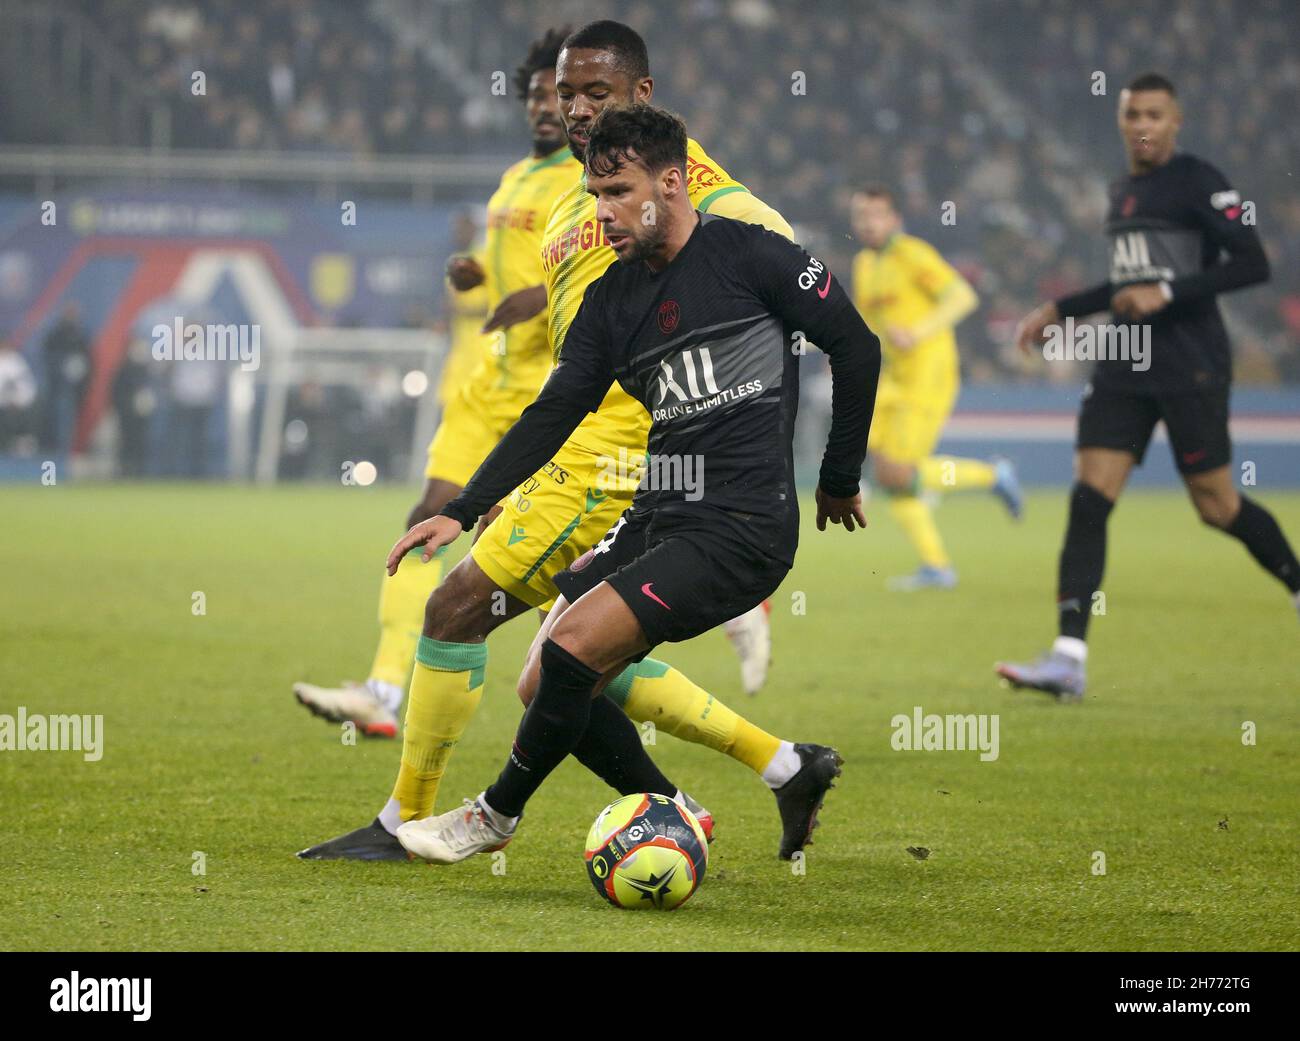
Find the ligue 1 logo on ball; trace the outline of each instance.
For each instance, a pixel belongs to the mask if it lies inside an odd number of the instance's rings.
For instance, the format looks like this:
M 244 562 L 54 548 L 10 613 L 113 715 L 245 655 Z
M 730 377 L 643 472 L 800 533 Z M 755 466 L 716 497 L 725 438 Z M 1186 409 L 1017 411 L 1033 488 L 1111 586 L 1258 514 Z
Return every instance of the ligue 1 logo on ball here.
M 657 314 L 658 326 L 663 334 L 670 334 L 677 326 L 680 315 L 679 305 L 674 300 L 666 300 L 660 307 Z

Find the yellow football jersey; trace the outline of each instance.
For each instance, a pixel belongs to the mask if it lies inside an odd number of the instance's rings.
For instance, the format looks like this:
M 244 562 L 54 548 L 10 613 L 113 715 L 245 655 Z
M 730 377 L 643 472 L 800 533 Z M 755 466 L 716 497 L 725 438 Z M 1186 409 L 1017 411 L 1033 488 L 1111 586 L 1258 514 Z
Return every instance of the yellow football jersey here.
M 881 341 L 883 354 L 883 375 L 902 383 L 909 383 L 913 376 L 951 367 L 954 379 L 958 368 L 955 335 L 950 327 L 935 333 L 906 350 L 900 350 L 889 343 L 888 330 L 894 327 L 913 328 L 923 321 L 934 308 L 936 299 L 960 276 L 929 243 L 910 235 L 897 232 L 880 250 L 862 249 L 854 259 L 852 272 L 853 298 L 864 320 Z
M 546 278 L 549 345 L 553 357 L 558 357 L 568 328 L 576 315 L 587 287 L 599 278 L 617 258 L 596 218 L 596 201 L 586 190 L 585 174 L 580 174 L 568 191 L 557 200 L 551 210 L 540 252 Z M 651 419 L 641 404 L 627 394 L 615 382 L 596 412 L 586 417 L 572 435 L 571 442 L 596 453 L 615 455 L 619 446 L 645 446 Z M 715 200 L 729 193 L 748 191 L 744 186 L 730 177 L 692 138 L 687 141 L 687 191 L 695 208 L 705 212 Z
M 438 393 L 444 406 L 451 395 L 465 383 L 491 350 L 494 338 L 479 332 L 488 314 L 488 292 L 485 284 L 463 292 L 454 290 L 449 282 L 445 282 L 449 344 L 448 354 L 441 370 Z
M 513 165 L 503 175 L 499 186 L 489 201 L 485 245 L 477 256 L 486 271 L 486 317 L 507 297 L 518 290 L 543 284 L 544 275 L 540 261 L 540 246 L 548 215 L 557 197 L 573 184 L 583 167 L 564 146 L 544 158 L 529 157 Z M 531 400 L 538 392 L 553 364 L 547 337 L 547 320 L 544 311 L 531 319 L 489 335 L 487 348 L 473 377 L 485 392 L 499 392 Z

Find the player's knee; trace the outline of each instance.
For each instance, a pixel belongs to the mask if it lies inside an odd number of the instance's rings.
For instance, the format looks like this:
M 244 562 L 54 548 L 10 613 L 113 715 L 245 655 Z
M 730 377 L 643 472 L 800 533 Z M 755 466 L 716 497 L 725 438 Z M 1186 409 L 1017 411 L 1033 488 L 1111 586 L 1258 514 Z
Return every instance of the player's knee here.
M 587 661 L 590 653 L 594 649 L 591 645 L 592 635 L 590 626 L 575 618 L 574 612 L 569 611 L 557 620 L 550 630 L 548 638 L 569 654 L 581 661 Z
M 1081 478 L 1076 481 L 1071 490 L 1070 509 L 1072 515 L 1081 514 L 1104 521 L 1114 507 L 1115 499 L 1096 483 Z
M 1201 521 L 1208 526 L 1221 530 L 1229 527 L 1239 508 L 1239 503 L 1221 495 L 1193 493 L 1194 506 Z
M 879 458 L 872 467 L 878 484 L 886 491 L 895 492 L 906 490 L 911 487 L 911 477 L 910 468 Z
M 463 643 L 476 642 L 485 638 L 495 627 L 497 619 L 490 609 L 492 600 L 490 594 L 475 588 L 463 567 L 457 566 L 430 595 L 425 608 L 424 635 L 445 642 Z
M 530 704 L 535 696 L 540 678 L 540 670 L 538 661 L 535 655 L 531 655 L 519 677 L 517 684 L 517 693 L 522 703 L 526 706 Z

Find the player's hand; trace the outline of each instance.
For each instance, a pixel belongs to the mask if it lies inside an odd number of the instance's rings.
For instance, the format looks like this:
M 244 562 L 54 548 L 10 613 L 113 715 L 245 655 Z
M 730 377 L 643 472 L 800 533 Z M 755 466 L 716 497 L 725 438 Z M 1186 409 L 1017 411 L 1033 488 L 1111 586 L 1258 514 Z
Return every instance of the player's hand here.
M 849 531 L 854 531 L 856 527 L 866 528 L 867 523 L 862 507 L 861 493 L 845 498 L 837 498 L 826 494 L 819 485 L 815 493 L 817 512 L 816 524 L 819 531 L 825 531 L 828 519 L 832 524 L 841 524 Z
M 1116 315 L 1137 320 L 1145 318 L 1163 309 L 1168 304 L 1157 283 L 1140 283 L 1126 286 L 1113 295 L 1111 302 L 1112 309 Z
M 1060 318 L 1055 302 L 1048 302 L 1041 305 L 1020 321 L 1015 332 L 1015 344 L 1025 355 L 1030 353 L 1043 341 L 1047 326 L 1058 323 Z
M 916 338 L 910 330 L 902 327 L 894 326 L 886 329 L 886 334 L 890 345 L 897 349 L 908 350 L 916 345 Z
M 476 259 L 470 256 L 462 255 L 451 257 L 447 262 L 446 275 L 453 288 L 461 293 L 474 288 L 484 283 L 486 277 L 485 271 Z
M 542 312 L 546 306 L 546 289 L 544 285 L 537 285 L 516 291 L 503 299 L 484 324 L 481 331 L 487 333 L 506 328 L 527 320 Z
M 459 522 L 451 518 L 439 515 L 420 522 L 409 529 L 407 533 L 398 540 L 388 555 L 386 562 L 387 573 L 391 577 L 395 574 L 402 559 L 411 549 L 421 545 L 426 546 L 421 558 L 426 563 L 431 560 L 436 550 L 454 541 L 463 533 L 463 527 Z
M 503 509 L 502 504 L 497 504 L 490 508 L 487 513 L 480 518 L 477 524 L 475 533 L 473 537 L 473 542 L 476 543 L 483 534 L 489 525 L 499 516 Z

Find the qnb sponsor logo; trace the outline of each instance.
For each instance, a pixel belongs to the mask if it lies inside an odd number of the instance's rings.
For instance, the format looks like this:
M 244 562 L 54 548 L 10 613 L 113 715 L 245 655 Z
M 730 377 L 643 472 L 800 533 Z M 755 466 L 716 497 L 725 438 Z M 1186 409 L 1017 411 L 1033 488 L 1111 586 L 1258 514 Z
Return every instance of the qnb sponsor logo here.
M 260 324 L 210 324 L 186 323 L 183 317 L 178 316 L 171 324 L 160 323 L 152 327 L 152 357 L 159 361 L 180 361 L 239 362 L 243 371 L 255 371 L 260 368 L 261 336 Z
M 672 359 L 661 360 L 656 378 L 658 396 L 651 410 L 652 422 L 660 422 L 702 412 L 721 404 L 729 403 L 750 395 L 763 393 L 762 380 L 752 380 L 719 390 L 715 377 L 712 358 L 708 346 L 684 350 Z
M 1177 273 L 1170 267 L 1153 263 L 1146 235 L 1141 230 L 1116 235 L 1112 244 L 1110 282 L 1117 285 L 1128 283 L 1148 281 L 1172 281 Z
M 19 706 L 16 715 L 0 714 L 0 752 L 17 751 L 80 751 L 87 762 L 98 762 L 103 756 L 103 715 L 60 714 L 56 715 L 29 714 L 25 706 Z
M 891 718 L 891 747 L 897 751 L 980 751 L 979 760 L 986 762 L 997 761 L 999 754 L 999 716 L 984 714 L 926 714 L 921 706 L 915 706 L 911 715 L 898 714 Z
M 824 281 L 829 285 L 829 279 L 822 279 L 825 268 L 823 264 L 815 258 L 809 257 L 809 266 L 798 276 L 798 284 L 801 289 L 807 290 L 819 285 Z
M 681 491 L 685 500 L 693 502 L 702 500 L 704 483 L 704 455 L 666 455 L 648 453 L 636 457 L 620 447 L 618 457 L 600 456 L 597 461 L 599 469 L 598 484 L 602 487 L 626 487 L 635 481 L 639 490 L 654 491 Z
M 81 978 L 79 972 L 73 971 L 68 978 L 55 978 L 51 983 L 50 1009 L 55 1012 L 130 1012 L 133 1020 L 139 1022 L 148 1021 L 151 1016 L 151 978 Z
M 1131 361 L 1133 371 L 1148 371 L 1151 363 L 1151 329 L 1149 324 L 1135 324 L 1129 325 L 1080 323 L 1076 324 L 1073 318 L 1066 318 L 1064 323 L 1047 326 L 1044 333 L 1043 356 L 1048 362 L 1069 361 Z

